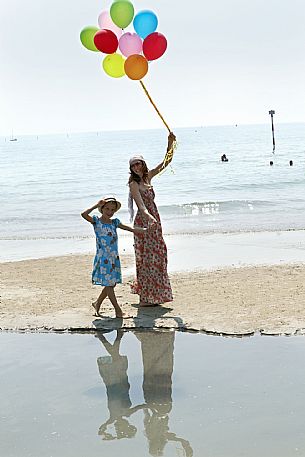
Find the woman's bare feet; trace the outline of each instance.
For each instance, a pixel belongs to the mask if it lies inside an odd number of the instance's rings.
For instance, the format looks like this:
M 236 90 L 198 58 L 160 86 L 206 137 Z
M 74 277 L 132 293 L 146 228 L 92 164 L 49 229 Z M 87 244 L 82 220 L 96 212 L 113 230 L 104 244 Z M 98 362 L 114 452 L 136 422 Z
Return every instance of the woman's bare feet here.
M 139 303 L 139 306 L 142 307 L 152 307 L 159 306 L 159 304 L 157 304 L 146 302 L 141 300 Z

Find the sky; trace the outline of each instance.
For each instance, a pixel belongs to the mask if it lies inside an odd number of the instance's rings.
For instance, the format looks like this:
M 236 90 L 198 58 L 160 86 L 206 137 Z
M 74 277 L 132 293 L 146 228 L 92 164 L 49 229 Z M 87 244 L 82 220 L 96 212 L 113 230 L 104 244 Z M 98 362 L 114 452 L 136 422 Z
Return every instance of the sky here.
M 143 80 L 151 96 L 171 128 L 196 126 L 268 123 L 270 109 L 275 110 L 275 122 L 305 122 L 305 0 L 223 0 L 182 2 L 175 0 L 134 0 L 135 12 L 148 8 L 156 13 L 159 21 L 158 30 L 166 36 L 168 43 L 167 51 L 162 57 L 149 65 L 149 72 Z M 87 51 L 80 43 L 79 34 L 83 27 L 96 24 L 101 11 L 110 9 L 112 1 L 94 0 L 0 0 L 0 135 L 10 135 L 13 129 L 15 135 L 137 129 L 162 128 L 163 124 L 146 97 L 139 82 L 126 78 L 114 79 L 104 73 L 101 66 L 104 54 Z M 134 31 L 131 25 L 125 31 Z

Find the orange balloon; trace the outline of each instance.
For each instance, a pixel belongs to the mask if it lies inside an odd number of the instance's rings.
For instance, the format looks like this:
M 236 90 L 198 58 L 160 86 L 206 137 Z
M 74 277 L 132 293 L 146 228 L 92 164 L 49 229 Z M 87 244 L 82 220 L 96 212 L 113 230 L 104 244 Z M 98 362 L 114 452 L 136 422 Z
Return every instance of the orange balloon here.
M 133 80 L 139 80 L 141 79 L 147 74 L 148 70 L 148 64 L 147 60 L 144 56 L 136 54 L 133 54 L 128 57 L 125 62 L 124 66 L 125 72 L 128 77 Z

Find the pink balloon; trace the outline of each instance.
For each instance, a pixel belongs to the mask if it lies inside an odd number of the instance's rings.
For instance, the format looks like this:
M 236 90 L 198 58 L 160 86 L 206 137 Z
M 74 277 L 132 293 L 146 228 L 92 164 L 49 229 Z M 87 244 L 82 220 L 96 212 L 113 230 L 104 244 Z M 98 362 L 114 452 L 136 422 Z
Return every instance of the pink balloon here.
M 131 55 L 138 54 L 142 53 L 142 41 L 138 34 L 137 33 L 133 33 L 127 32 L 122 35 L 119 40 L 119 48 L 123 55 L 127 57 Z
M 121 37 L 122 33 L 122 29 L 121 29 L 116 25 L 114 24 L 108 11 L 104 11 L 99 15 L 98 19 L 98 23 L 100 28 L 103 29 L 111 30 L 114 34 L 115 33 L 118 39 Z

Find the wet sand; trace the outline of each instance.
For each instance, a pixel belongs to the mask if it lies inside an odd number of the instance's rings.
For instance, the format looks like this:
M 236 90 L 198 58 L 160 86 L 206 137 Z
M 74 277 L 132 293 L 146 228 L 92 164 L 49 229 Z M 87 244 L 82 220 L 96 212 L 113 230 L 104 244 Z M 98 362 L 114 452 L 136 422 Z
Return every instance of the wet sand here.
M 92 304 L 101 289 L 90 284 L 92 261 L 91 255 L 75 255 L 1 263 L 0 268 L 1 295 L 0 310 L 2 330 L 29 331 L 93 331 L 97 328 L 108 329 L 121 327 L 128 328 L 176 328 L 228 335 L 250 335 L 255 333 L 270 334 L 305 334 L 305 264 L 292 264 L 220 268 L 209 271 L 189 271 L 170 274 L 175 300 L 160 307 L 148 308 L 137 307 L 138 297 L 130 293 L 129 283 L 132 279 L 130 272 L 134 264 L 133 255 L 121 255 L 124 284 L 117 286 L 116 293 L 119 301 L 129 318 L 123 320 L 113 318 L 114 314 L 111 304 L 106 299 L 101 311 L 103 318 L 94 318 Z

